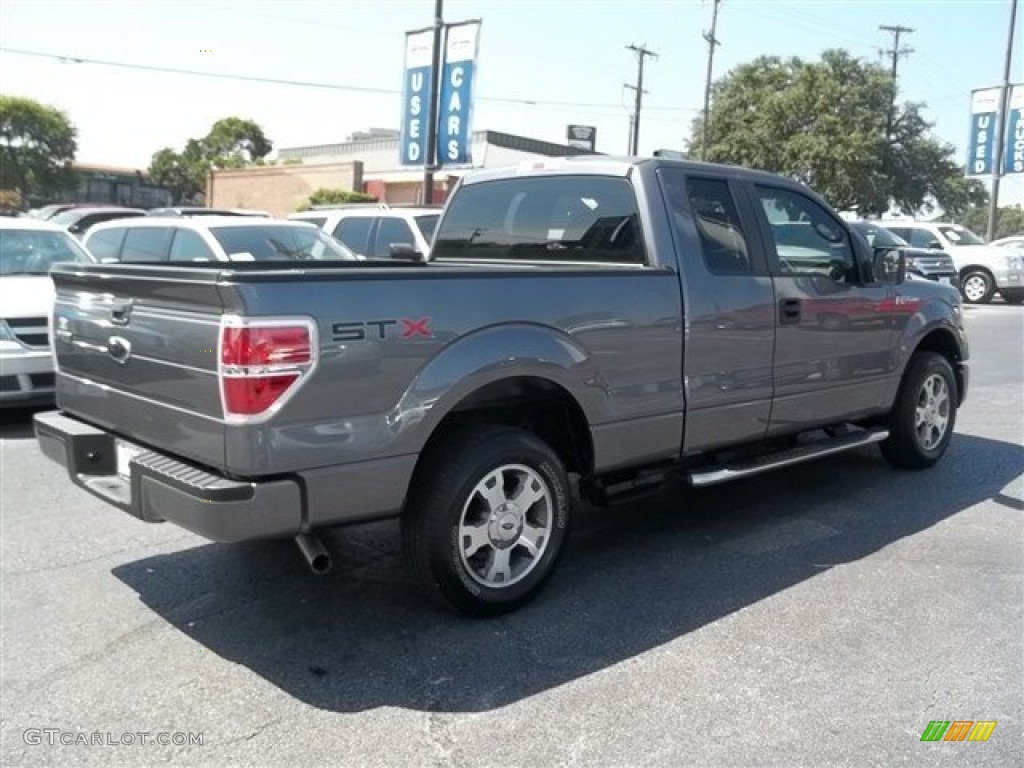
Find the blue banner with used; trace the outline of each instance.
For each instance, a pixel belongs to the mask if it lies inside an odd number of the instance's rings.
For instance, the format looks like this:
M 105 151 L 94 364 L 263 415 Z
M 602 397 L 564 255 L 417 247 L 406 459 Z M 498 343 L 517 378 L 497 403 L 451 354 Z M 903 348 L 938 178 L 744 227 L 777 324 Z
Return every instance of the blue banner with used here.
M 1005 174 L 1024 173 L 1024 85 L 1014 85 L 1010 94 L 1006 140 L 1004 148 L 1004 162 L 1003 169 Z
M 971 105 L 971 128 L 968 149 L 966 176 L 978 176 L 992 174 L 995 168 L 995 137 L 999 108 L 1000 88 L 973 91 Z
M 472 161 L 472 102 L 475 64 L 478 48 L 480 23 L 475 21 L 448 26 L 445 46 L 439 112 L 437 156 L 438 164 L 442 166 L 470 165 Z
M 426 163 L 427 131 L 429 118 L 433 30 L 429 29 L 406 33 L 406 41 L 402 108 L 399 148 L 400 154 L 399 163 L 404 166 L 422 166 Z

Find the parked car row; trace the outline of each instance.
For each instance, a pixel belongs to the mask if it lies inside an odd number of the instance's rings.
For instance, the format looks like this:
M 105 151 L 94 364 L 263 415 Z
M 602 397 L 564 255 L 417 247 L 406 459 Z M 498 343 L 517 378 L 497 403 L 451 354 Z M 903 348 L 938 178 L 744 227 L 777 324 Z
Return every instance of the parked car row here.
M 0 404 L 21 403 L 52 397 L 53 383 L 45 324 L 53 292 L 46 272 L 55 261 L 87 261 L 180 264 L 215 261 L 226 262 L 286 260 L 426 260 L 439 219 L 440 207 L 369 204 L 341 205 L 291 214 L 287 220 L 272 219 L 266 211 L 185 207 L 146 210 L 109 206 L 59 204 L 37 209 L 30 218 L 4 219 L 0 234 L 0 296 L 3 308 L 0 331 L 3 371 L 0 380 Z M 999 292 L 1007 303 L 1018 304 L 1024 301 L 1024 235 L 1005 238 L 989 244 L 962 226 L 942 223 L 884 220 L 852 222 L 851 228 L 873 247 L 899 248 L 904 254 L 908 278 L 929 280 L 958 287 L 967 303 L 986 303 Z
M 998 292 L 1007 303 L 1018 304 L 1024 301 L 1024 250 L 987 243 L 980 237 L 963 226 L 941 222 L 924 222 L 896 220 L 882 220 L 880 224 L 909 243 L 912 247 L 945 252 L 951 257 L 959 275 L 961 292 L 968 303 L 988 303 Z
M 306 223 L 242 216 L 204 216 L 195 218 L 167 218 L 149 217 L 111 221 L 98 225 L 91 229 L 84 241 L 86 247 L 99 261 L 144 263 L 161 262 L 182 263 L 219 261 L 223 262 L 293 260 L 332 260 L 353 261 L 359 258 L 341 243 Z

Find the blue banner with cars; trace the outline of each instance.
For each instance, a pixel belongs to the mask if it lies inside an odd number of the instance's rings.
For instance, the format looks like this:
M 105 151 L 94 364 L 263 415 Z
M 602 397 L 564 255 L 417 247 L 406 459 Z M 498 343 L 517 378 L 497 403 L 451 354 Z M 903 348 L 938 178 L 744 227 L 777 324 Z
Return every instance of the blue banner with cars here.
M 427 129 L 430 112 L 433 30 L 427 29 L 406 33 L 406 40 L 402 110 L 400 129 L 400 164 L 404 166 L 421 166 L 426 163 Z
M 472 102 L 475 64 L 478 50 L 480 24 L 477 20 L 448 26 L 444 50 L 444 58 L 439 106 L 437 156 L 438 164 L 442 166 L 468 165 L 472 163 Z

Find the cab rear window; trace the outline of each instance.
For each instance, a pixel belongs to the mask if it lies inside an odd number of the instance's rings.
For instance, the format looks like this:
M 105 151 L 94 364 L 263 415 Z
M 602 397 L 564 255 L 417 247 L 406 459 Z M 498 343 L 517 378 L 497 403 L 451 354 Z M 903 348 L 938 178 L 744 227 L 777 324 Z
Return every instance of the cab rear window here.
M 633 187 L 623 178 L 597 176 L 552 176 L 491 181 L 464 186 L 451 201 L 432 248 L 432 259 L 449 259 L 584 262 L 641 264 L 646 261 Z

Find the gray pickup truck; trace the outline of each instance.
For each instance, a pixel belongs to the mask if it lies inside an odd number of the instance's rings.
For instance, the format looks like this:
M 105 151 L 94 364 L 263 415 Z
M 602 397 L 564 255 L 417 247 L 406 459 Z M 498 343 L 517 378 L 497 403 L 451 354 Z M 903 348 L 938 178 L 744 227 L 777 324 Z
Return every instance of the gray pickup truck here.
M 539 593 L 563 552 L 576 494 L 597 504 L 644 487 L 671 472 L 703 487 L 874 443 L 894 466 L 923 469 L 944 455 L 968 385 L 967 346 L 957 290 L 928 281 L 905 281 L 901 252 L 871 248 L 808 189 L 788 179 L 743 169 L 662 159 L 579 158 L 466 175 L 444 210 L 429 257 L 412 261 L 199 263 L 185 267 L 148 264 L 61 265 L 55 269 L 56 301 L 52 320 L 59 411 L 36 414 L 35 429 L 43 453 L 66 467 L 72 482 L 143 521 L 169 521 L 215 541 L 294 536 L 315 572 L 331 565 L 317 530 L 400 515 L 405 554 L 427 591 L 468 615 L 493 615 L 517 608 Z

